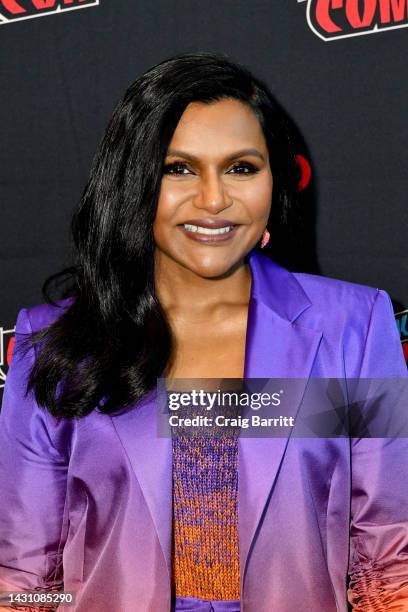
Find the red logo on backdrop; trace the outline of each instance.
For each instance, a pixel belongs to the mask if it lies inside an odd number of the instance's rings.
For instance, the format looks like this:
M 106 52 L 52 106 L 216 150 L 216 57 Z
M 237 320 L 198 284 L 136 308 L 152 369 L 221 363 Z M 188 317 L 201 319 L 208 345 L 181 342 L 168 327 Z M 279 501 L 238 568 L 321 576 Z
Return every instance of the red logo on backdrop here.
M 335 40 L 348 37 L 375 33 L 404 27 L 408 27 L 408 0 L 298 0 L 298 2 L 307 2 L 307 22 L 312 31 L 320 38 L 325 41 Z
M 403 349 L 404 355 L 408 367 L 408 308 L 395 314 L 397 325 L 399 331 Z
M 84 8 L 99 5 L 99 0 L 0 0 L 0 25 L 22 20 L 63 12 L 71 10 Z
M 11 362 L 12 354 L 14 343 L 15 335 L 14 337 L 15 328 L 6 330 L 0 327 L 0 388 L 4 387 L 5 382 L 8 369 Z
M 312 173 L 311 166 L 308 160 L 303 156 L 297 153 L 295 156 L 296 161 L 300 168 L 301 172 L 301 177 L 298 186 L 298 190 L 301 191 L 307 187 L 310 182 Z

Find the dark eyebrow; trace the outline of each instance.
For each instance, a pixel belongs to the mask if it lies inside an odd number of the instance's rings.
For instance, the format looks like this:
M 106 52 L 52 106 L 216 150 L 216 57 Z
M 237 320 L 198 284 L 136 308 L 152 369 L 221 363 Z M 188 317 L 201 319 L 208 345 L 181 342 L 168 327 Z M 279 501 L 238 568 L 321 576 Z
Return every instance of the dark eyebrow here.
M 246 156 L 254 156 L 259 158 L 264 162 L 264 156 L 256 149 L 243 149 L 235 152 L 227 157 L 225 161 L 229 161 L 236 158 Z M 168 149 L 167 155 L 175 156 L 179 156 L 192 161 L 198 162 L 200 159 L 193 155 L 183 151 L 174 149 Z

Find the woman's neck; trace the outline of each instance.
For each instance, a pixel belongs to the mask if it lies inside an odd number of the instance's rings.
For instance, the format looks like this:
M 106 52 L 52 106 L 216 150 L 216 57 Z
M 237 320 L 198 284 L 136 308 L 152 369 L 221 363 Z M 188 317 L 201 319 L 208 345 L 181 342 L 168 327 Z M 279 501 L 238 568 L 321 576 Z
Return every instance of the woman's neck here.
M 216 314 L 219 309 L 223 309 L 228 305 L 234 306 L 248 304 L 251 291 L 251 273 L 249 265 L 242 260 L 236 264 L 227 273 L 217 277 L 203 277 L 173 260 L 161 254 L 155 257 L 155 288 L 157 297 L 165 311 L 183 310 L 187 309 L 191 312 L 206 314 Z

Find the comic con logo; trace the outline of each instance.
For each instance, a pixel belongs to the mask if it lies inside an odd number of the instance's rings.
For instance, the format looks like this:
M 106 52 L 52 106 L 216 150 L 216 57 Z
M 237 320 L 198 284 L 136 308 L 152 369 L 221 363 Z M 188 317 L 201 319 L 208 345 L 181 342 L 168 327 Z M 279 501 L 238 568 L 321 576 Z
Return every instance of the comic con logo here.
M 12 353 L 14 345 L 15 332 L 15 328 L 11 329 L 4 329 L 0 326 L 0 389 L 4 387 L 5 382 L 8 369 L 11 362 Z
M 0 0 L 0 25 L 22 20 L 64 12 L 71 10 L 79 9 L 99 5 L 99 0 Z
M 375 33 L 404 27 L 408 27 L 408 0 L 298 0 L 298 2 L 307 2 L 306 12 L 308 25 L 315 34 L 324 41 L 336 40 L 353 36 Z
M 408 367 L 408 308 L 395 314 L 398 330 L 400 334 L 404 355 Z

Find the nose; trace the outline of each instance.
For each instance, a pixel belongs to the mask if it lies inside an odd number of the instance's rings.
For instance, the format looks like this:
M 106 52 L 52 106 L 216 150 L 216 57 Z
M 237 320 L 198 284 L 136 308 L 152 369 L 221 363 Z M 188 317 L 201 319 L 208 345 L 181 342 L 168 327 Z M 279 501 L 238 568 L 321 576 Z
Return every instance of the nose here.
M 227 188 L 223 182 L 222 178 L 216 171 L 208 174 L 200 180 L 200 190 L 195 203 L 197 208 L 201 208 L 215 214 L 231 206 L 233 202 L 231 198 L 227 192 Z

